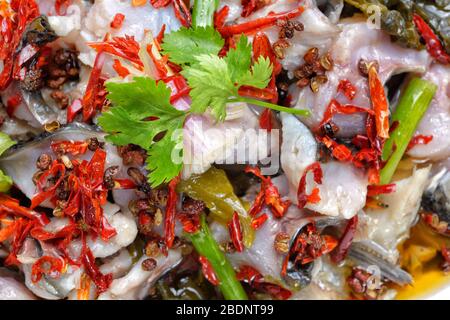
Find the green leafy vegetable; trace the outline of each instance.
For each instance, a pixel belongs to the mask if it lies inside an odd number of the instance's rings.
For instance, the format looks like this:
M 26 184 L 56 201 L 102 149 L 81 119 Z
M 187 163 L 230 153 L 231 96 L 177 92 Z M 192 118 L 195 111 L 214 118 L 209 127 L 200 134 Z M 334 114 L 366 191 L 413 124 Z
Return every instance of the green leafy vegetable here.
M 0 155 L 2 154 L 12 146 L 16 144 L 16 142 L 11 139 L 8 135 L 2 132 L 0 132 Z M 8 192 L 11 187 L 13 183 L 12 179 L 8 176 L 3 173 L 4 172 L 0 170 L 0 192 Z
M 167 54 L 172 62 L 181 65 L 188 64 L 192 64 L 196 62 L 195 57 L 204 54 L 208 54 L 217 55 L 224 45 L 224 41 L 219 32 L 212 27 L 200 27 L 195 29 L 187 28 L 182 28 L 175 32 L 165 35 L 163 45 L 162 43 L 163 54 Z
M 411 80 L 405 91 L 392 117 L 392 121 L 397 121 L 398 125 L 384 145 L 383 152 L 383 160 L 387 162 L 380 173 L 380 184 L 384 185 L 390 183 L 396 169 L 405 152 L 410 141 L 413 136 L 417 126 L 428 108 L 437 89 L 437 87 L 434 83 L 417 78 Z
M 117 145 L 135 144 L 140 146 L 148 151 L 147 166 L 149 170 L 149 181 L 152 186 L 157 186 L 172 179 L 180 172 L 182 165 L 181 161 L 174 161 L 174 156 L 181 157 L 182 150 L 177 151 L 177 147 L 182 143 L 182 136 L 176 129 L 182 129 L 187 113 L 176 109 L 170 104 L 170 89 L 162 82 L 157 82 L 153 79 L 142 77 L 136 77 L 133 82 L 125 83 L 117 83 L 111 82 L 106 85 L 108 92 L 108 98 L 114 106 L 108 111 L 103 113 L 99 119 L 99 123 L 105 132 L 109 133 L 106 139 Z M 162 139 L 155 141 L 162 133 L 166 133 Z
M 217 120 L 222 121 L 226 118 L 226 104 L 230 102 L 245 102 L 264 107 L 295 114 L 307 115 L 309 111 L 286 108 L 254 99 L 245 98 L 240 96 L 238 91 L 241 86 L 249 86 L 261 89 L 265 88 L 268 84 L 272 75 L 273 67 L 267 58 L 261 57 L 251 66 L 252 49 L 247 37 L 242 35 L 234 49 L 230 49 L 226 57 L 222 58 L 212 54 L 203 54 L 195 57 L 197 62 L 185 68 L 181 73 L 186 78 L 191 89 L 190 95 L 192 99 L 191 111 L 194 113 L 203 113 L 209 108 Z
M 2 154 L 12 146 L 16 144 L 16 142 L 11 139 L 8 135 L 2 132 L 0 132 L 0 155 Z
M 432 26 L 438 36 L 440 37 L 448 51 L 450 47 L 450 8 L 448 0 L 354 0 L 345 0 L 346 3 L 362 11 L 368 17 L 373 17 L 377 9 L 381 14 L 381 27 L 396 40 L 403 45 L 414 48 L 421 49 L 424 47 L 420 40 L 420 36 L 414 25 L 412 18 L 414 13 L 419 13 L 426 22 Z

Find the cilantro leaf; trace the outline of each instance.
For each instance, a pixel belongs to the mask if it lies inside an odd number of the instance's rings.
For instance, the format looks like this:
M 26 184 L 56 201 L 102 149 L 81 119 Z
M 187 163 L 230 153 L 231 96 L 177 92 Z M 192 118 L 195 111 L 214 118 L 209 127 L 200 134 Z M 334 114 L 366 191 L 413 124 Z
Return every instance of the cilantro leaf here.
M 204 54 L 210 54 L 217 55 L 223 46 L 224 45 L 224 41 L 219 32 L 212 27 L 199 27 L 194 29 L 182 28 L 175 32 L 165 35 L 163 45 L 162 43 L 163 54 L 167 54 L 172 62 L 181 65 L 188 64 L 192 64 L 196 62 L 195 57 Z
M 228 66 L 231 77 L 234 81 L 238 81 L 249 69 L 251 64 L 252 48 L 246 36 L 242 35 L 239 40 L 236 44 L 236 48 L 232 48 L 228 51 L 227 55 L 224 59 Z
M 182 167 L 182 163 L 175 163 L 171 158 L 173 150 L 182 142 L 182 135 L 178 135 L 176 139 L 171 138 L 177 129 L 182 129 L 187 113 L 176 109 L 170 104 L 170 90 L 165 84 L 146 77 L 136 77 L 133 82 L 123 83 L 107 82 L 108 98 L 114 106 L 99 117 L 99 123 L 105 132 L 110 133 L 105 139 L 117 145 L 136 144 L 147 150 L 149 156 L 147 160 L 147 167 L 151 170 L 148 177 L 149 181 L 153 187 L 168 181 L 177 176 Z M 157 141 L 153 140 L 163 132 L 165 137 Z
M 190 94 L 192 101 L 191 108 L 191 112 L 196 113 L 204 113 L 209 107 L 214 117 L 219 121 L 223 121 L 226 116 L 226 104 L 232 100 L 240 100 L 238 88 L 244 85 L 260 88 L 264 88 L 269 84 L 272 74 L 273 68 L 268 58 L 260 57 L 250 69 L 251 61 L 252 49 L 246 36 L 241 36 L 235 48 L 230 50 L 224 59 L 212 54 L 196 56 L 196 63 L 186 66 L 181 73 L 186 78 L 191 89 Z
M 192 99 L 191 112 L 196 113 L 204 113 L 209 106 L 217 120 L 224 120 L 226 115 L 225 106 L 229 97 L 237 95 L 237 90 L 231 78 L 226 61 L 214 55 L 201 55 L 197 57 L 197 63 L 192 67 L 188 67 L 181 72 L 186 78 L 191 89 L 190 95 Z

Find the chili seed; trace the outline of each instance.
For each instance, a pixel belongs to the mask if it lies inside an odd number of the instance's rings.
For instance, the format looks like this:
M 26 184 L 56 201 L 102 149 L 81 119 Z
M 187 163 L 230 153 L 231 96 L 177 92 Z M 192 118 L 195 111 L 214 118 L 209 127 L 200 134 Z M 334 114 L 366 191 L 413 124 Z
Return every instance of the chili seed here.
M 316 93 L 319 91 L 319 82 L 318 82 L 316 77 L 315 77 L 310 80 L 310 87 L 313 92 Z
M 145 259 L 142 263 L 142 269 L 145 271 L 151 271 L 155 269 L 157 265 L 157 261 L 156 260 L 152 258 L 147 258 L 149 259 Z
M 333 61 L 331 57 L 330 53 L 326 53 L 328 54 L 322 56 L 320 59 L 320 63 L 323 69 L 327 70 L 325 71 L 330 71 L 333 67 Z
M 62 155 L 60 158 L 61 162 L 63 163 L 66 168 L 71 169 L 73 168 L 73 165 L 71 161 L 67 155 Z
M 52 157 L 50 155 L 46 154 L 41 154 L 38 159 L 36 163 L 36 167 L 41 170 L 46 170 L 49 168 L 52 161 Z
M 44 126 L 44 130 L 51 133 L 59 129 L 61 125 L 60 124 L 58 121 L 51 121 L 53 122 L 46 123 Z
M 319 56 L 319 52 L 318 48 L 314 47 L 312 48 L 310 48 L 304 56 L 304 59 L 305 63 L 312 65 L 315 61 L 317 61 Z
M 158 243 L 158 241 L 154 240 L 150 240 L 152 241 L 148 241 L 145 247 L 145 255 L 149 257 L 156 257 L 159 255 L 160 251 Z
M 290 237 L 287 233 L 281 232 L 276 235 L 274 245 L 276 251 L 281 254 L 287 254 L 289 251 L 289 245 Z
M 154 215 L 154 222 L 156 226 L 157 226 L 161 225 L 163 218 L 162 212 L 160 208 L 156 208 L 156 211 Z

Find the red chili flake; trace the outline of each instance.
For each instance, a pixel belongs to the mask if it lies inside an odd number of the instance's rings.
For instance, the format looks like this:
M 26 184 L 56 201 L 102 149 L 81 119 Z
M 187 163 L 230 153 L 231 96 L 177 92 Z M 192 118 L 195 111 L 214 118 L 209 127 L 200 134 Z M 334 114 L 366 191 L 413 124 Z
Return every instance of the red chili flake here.
M 22 97 L 18 94 L 16 94 L 8 99 L 6 105 L 6 111 L 9 117 L 12 117 L 14 114 L 17 108 L 21 103 L 22 101 Z
M 244 250 L 243 239 L 243 237 L 241 225 L 237 212 L 234 212 L 234 213 L 231 220 L 228 224 L 228 230 L 233 244 L 236 250 L 236 251 L 241 252 Z
M 278 20 L 283 20 L 296 18 L 302 14 L 304 10 L 303 6 L 299 6 L 299 7 L 295 9 L 288 12 L 280 13 L 271 13 L 265 17 L 256 19 L 251 21 L 239 24 L 222 26 L 217 29 L 222 35 L 224 37 L 229 37 L 238 34 L 242 34 L 253 33 L 261 29 L 270 27 L 276 24 Z
M 344 232 L 339 241 L 339 243 L 335 249 L 331 253 L 331 258 L 334 263 L 339 263 L 345 259 L 347 255 L 349 249 L 352 243 L 356 230 L 358 222 L 358 216 L 353 216 L 348 222 Z
M 172 0 L 150 0 L 150 2 L 153 7 L 158 9 L 159 8 L 165 7 L 172 3 Z
M 277 187 L 273 185 L 271 181 L 264 186 L 265 192 L 265 203 L 270 207 L 271 211 L 276 218 L 282 218 L 287 211 L 290 205 L 291 205 L 291 201 L 290 200 L 282 201 Z
M 101 52 L 105 52 L 115 56 L 120 57 L 131 62 L 134 66 L 140 70 L 143 70 L 143 64 L 139 56 L 140 44 L 131 36 L 126 35 L 123 37 L 114 37 L 110 40 L 101 42 L 91 43 L 87 44 L 94 49 L 99 53 Z
M 44 172 L 39 178 L 37 182 L 37 187 L 38 193 L 32 198 L 31 203 L 31 209 L 35 208 L 47 199 L 53 196 L 57 188 L 61 183 L 63 181 L 66 170 L 65 165 L 55 160 L 52 164 L 49 169 Z M 50 179 L 50 178 L 58 178 L 54 184 L 49 187 L 47 185 Z
M 118 13 L 114 16 L 113 20 L 110 25 L 112 29 L 120 29 L 122 27 L 124 19 L 125 19 L 125 15 L 121 14 L 122 13 Z
M 103 51 L 99 51 L 97 55 L 94 64 L 94 66 L 91 72 L 90 76 L 82 102 L 83 110 L 82 108 L 83 117 L 83 121 L 87 122 L 94 116 L 95 112 L 99 107 L 98 102 L 98 98 L 99 94 L 103 88 L 103 82 L 101 76 L 102 69 L 106 59 L 106 55 Z
M 73 122 L 75 118 L 82 110 L 83 109 L 82 102 L 80 99 L 75 99 L 69 107 L 68 106 L 67 113 L 67 123 L 69 123 Z
M 59 141 L 57 142 L 52 142 L 51 145 L 52 150 L 57 154 L 62 152 L 63 153 L 69 153 L 73 155 L 73 156 L 83 154 L 85 154 L 88 148 L 88 142 L 84 141 Z
M 24 242 L 35 223 L 35 221 L 28 221 L 25 219 L 20 219 L 16 221 L 14 233 L 10 250 L 9 249 L 9 254 L 5 260 L 4 263 L 5 266 L 9 266 L 13 265 L 20 266 L 20 263 L 17 258 L 17 255 L 22 247 Z
M 367 136 L 361 135 L 356 135 L 352 140 L 352 144 L 361 149 L 371 148 L 370 147 L 370 142 Z
M 310 195 L 306 194 L 306 179 L 307 175 L 310 171 L 313 172 L 314 177 L 314 181 L 318 184 L 322 184 L 323 173 L 319 162 L 315 162 L 307 167 L 304 171 L 299 183 L 297 194 L 298 204 L 298 208 L 304 208 L 307 203 L 318 203 L 320 200 L 319 190 L 316 186 Z
M 121 64 L 120 60 L 116 59 L 114 59 L 113 68 L 117 73 L 120 77 L 124 78 L 128 76 L 130 73 L 128 69 Z
M 176 191 L 176 187 L 180 180 L 180 177 L 176 177 L 169 182 L 168 189 L 168 194 L 166 210 L 164 229 L 165 235 L 164 237 L 166 246 L 170 249 L 173 245 L 174 240 L 175 236 L 175 223 L 176 209 L 176 205 L 178 198 Z
M 251 208 L 249 212 L 250 216 L 254 216 L 262 210 L 263 200 L 266 205 L 271 209 L 271 211 L 276 218 L 282 218 L 286 212 L 291 204 L 290 200 L 283 201 L 276 186 L 274 186 L 270 178 L 262 175 L 258 167 L 252 167 L 248 166 L 245 170 L 246 173 L 251 173 L 258 177 L 262 180 L 261 183 L 261 191 L 257 196 L 254 203 Z
M 344 145 L 343 144 L 339 144 L 335 141 L 327 136 L 325 136 L 320 138 L 321 142 L 329 149 L 331 150 L 333 157 L 340 161 L 344 162 L 352 160 L 352 153 L 350 149 Z
M 20 206 L 19 201 L 10 197 L 5 194 L 0 193 L 0 213 L 6 213 L 10 215 L 22 217 L 26 218 L 30 220 L 35 220 L 38 224 L 43 225 L 47 224 L 48 220 L 45 215 L 32 210 L 22 206 Z
M 430 26 L 426 23 L 422 17 L 417 14 L 413 14 L 413 21 L 420 34 L 425 41 L 427 49 L 431 56 L 439 62 L 443 64 L 450 64 L 450 56 L 445 50 L 443 46 L 440 41 L 439 37 L 435 34 Z
M 272 298 L 280 300 L 285 300 L 289 299 L 292 295 L 291 291 L 288 290 L 279 285 L 264 281 L 264 278 L 260 272 L 254 268 L 248 265 L 240 266 L 239 272 L 235 275 L 239 281 L 243 281 L 247 283 L 255 290 L 265 293 L 269 294 Z
M 367 195 L 368 197 L 372 197 L 377 196 L 381 194 L 387 194 L 395 192 L 396 188 L 396 184 L 392 183 L 394 184 L 380 185 L 370 185 L 368 186 Z
M 40 258 L 33 264 L 31 272 L 31 279 L 33 283 L 39 282 L 44 274 L 52 278 L 58 278 L 60 277 L 65 266 L 65 263 L 63 259 L 59 257 L 44 256 Z
M 155 57 L 152 50 L 152 44 L 149 44 L 146 49 L 156 69 L 156 79 L 158 80 L 167 78 L 169 71 L 167 68 L 167 64 L 168 58 L 167 56 L 163 56 L 161 60 Z
M 345 79 L 340 81 L 338 87 L 338 91 L 342 91 L 346 97 L 350 100 L 353 100 L 356 94 L 356 88 L 349 80 Z
M 165 77 L 163 80 L 166 84 L 171 90 L 171 94 L 170 101 L 172 104 L 177 101 L 181 98 L 185 96 L 189 95 L 190 89 L 189 85 L 187 83 L 186 79 L 182 76 L 178 74 L 173 76 Z
M 256 230 L 257 230 L 267 221 L 268 217 L 269 216 L 265 213 L 261 215 L 252 219 L 251 223 L 251 227 Z
M 155 40 L 159 47 L 159 51 L 160 49 L 160 45 L 162 44 L 164 37 L 166 28 L 166 24 L 163 24 L 160 30 L 160 31 L 155 39 Z
M 243 17 L 247 17 L 253 13 L 257 8 L 257 0 L 241 0 L 241 5 L 243 8 L 241 15 Z
M 333 99 L 332 99 L 325 112 L 320 127 L 322 127 L 325 123 L 329 123 L 332 119 L 335 114 L 344 114 L 348 115 L 356 113 L 364 113 L 373 114 L 372 110 L 352 105 L 341 105 L 337 100 Z
M 431 135 L 428 136 L 424 135 L 417 135 L 412 138 L 407 147 L 406 151 L 408 151 L 415 147 L 417 145 L 426 145 L 430 143 L 433 140 L 433 136 Z
M 67 8 L 72 4 L 72 0 L 56 0 L 55 3 L 55 9 L 57 14 L 60 15 L 65 15 L 66 13 Z
M 376 66 L 370 65 L 368 76 L 369 80 L 370 96 L 372 104 L 373 109 L 375 113 L 375 120 L 376 124 L 377 136 L 383 139 L 389 138 L 389 108 L 383 84 L 379 78 Z
M 219 286 L 220 282 L 216 274 L 215 273 L 213 268 L 210 262 L 207 258 L 203 256 L 199 256 L 199 261 L 202 267 L 202 270 L 203 274 L 208 281 L 215 286 Z

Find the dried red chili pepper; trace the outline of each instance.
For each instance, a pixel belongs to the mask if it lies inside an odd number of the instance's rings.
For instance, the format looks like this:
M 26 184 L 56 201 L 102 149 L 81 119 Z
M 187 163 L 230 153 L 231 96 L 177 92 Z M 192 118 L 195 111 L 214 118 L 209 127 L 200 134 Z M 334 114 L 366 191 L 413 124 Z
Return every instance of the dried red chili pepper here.
M 188 28 L 191 26 L 192 22 L 192 18 L 190 10 L 186 4 L 183 0 L 173 0 L 172 2 L 174 7 L 175 15 L 183 26 Z
M 113 68 L 117 73 L 120 77 L 124 78 L 128 76 L 130 73 L 128 69 L 121 64 L 120 60 L 116 59 L 114 59 Z
M 67 8 L 72 4 L 72 0 L 56 0 L 55 3 L 55 9 L 57 14 L 60 15 L 65 15 L 66 13 Z
M 338 144 L 337 142 L 330 138 L 326 136 L 320 138 L 320 140 L 327 148 L 331 150 L 333 157 L 334 157 L 338 160 L 344 162 L 352 160 L 352 153 L 350 149 L 344 145 L 342 144 Z
M 373 109 L 375 113 L 375 121 L 377 133 L 377 136 L 383 139 L 389 138 L 389 108 L 383 84 L 379 78 L 376 66 L 372 65 L 369 68 L 369 74 L 368 72 L 370 95 Z
M 83 109 L 82 102 L 80 99 L 75 99 L 69 107 L 68 106 L 67 113 L 67 123 L 69 123 L 73 122 L 75 118 L 82 110 Z
M 9 254 L 5 260 L 4 263 L 5 266 L 9 266 L 13 265 L 20 266 L 20 263 L 17 258 L 17 255 L 22 247 L 24 242 L 28 235 L 30 231 L 36 223 L 35 221 L 28 221 L 25 219 L 19 219 L 16 223 L 15 229 Z
M 244 34 L 253 33 L 264 28 L 272 26 L 276 24 L 278 20 L 287 19 L 292 19 L 297 17 L 301 15 L 304 11 L 304 7 L 300 6 L 295 9 L 288 12 L 278 13 L 274 13 L 270 14 L 265 17 L 256 19 L 251 21 L 233 25 L 229 25 L 218 27 L 218 31 L 222 34 L 223 37 L 229 37 L 233 35 L 244 33 Z
M 433 140 L 433 136 L 431 135 L 428 136 L 424 135 L 417 135 L 412 138 L 407 147 L 406 151 L 408 151 L 415 147 L 417 145 L 426 145 L 430 143 Z
M 130 179 L 114 179 L 115 187 L 113 188 L 122 190 L 127 189 L 133 189 L 137 188 L 137 185 Z
M 306 194 L 306 179 L 308 172 L 312 172 L 314 176 L 314 181 L 318 184 L 322 184 L 323 173 L 319 162 L 315 162 L 307 167 L 304 171 L 300 180 L 297 193 L 298 207 L 303 209 L 307 203 L 318 203 L 320 200 L 319 190 L 316 186 L 310 195 Z
M 242 228 L 240 223 L 239 216 L 236 211 L 234 213 L 231 220 L 228 224 L 228 230 L 233 244 L 237 252 L 242 252 L 244 249 L 243 239 Z
M 171 90 L 171 94 L 170 101 L 172 104 L 179 100 L 181 98 L 185 96 L 189 95 L 190 89 L 185 78 L 182 76 L 178 74 L 172 76 L 166 77 L 163 80 Z
M 33 264 L 31 272 L 31 279 L 33 283 L 39 282 L 44 274 L 52 278 L 56 278 L 60 277 L 66 264 L 62 258 L 48 256 L 44 256 L 40 258 Z
M 250 287 L 260 292 L 267 293 L 275 299 L 281 300 L 285 300 L 290 298 L 292 294 L 291 291 L 288 290 L 279 285 L 275 284 L 265 281 L 263 275 L 259 271 L 252 267 L 247 265 L 242 265 L 236 275 L 238 280 L 248 283 Z
M 345 79 L 340 81 L 337 89 L 338 91 L 342 91 L 345 96 L 350 100 L 353 100 L 356 94 L 356 88 L 349 80 Z
M 241 15 L 243 17 L 247 17 L 253 13 L 257 8 L 257 0 L 241 0 L 241 5 L 243 8 Z
M 114 16 L 113 20 L 110 25 L 112 29 L 113 28 L 116 29 L 120 29 L 122 27 L 124 19 L 125 19 L 125 15 L 121 14 L 122 13 L 118 13 Z
M 268 217 L 269 216 L 265 213 L 257 217 L 254 217 L 251 222 L 251 227 L 256 230 L 257 230 L 267 221 Z
M 331 258 L 334 263 L 339 263 L 345 259 L 354 237 L 356 230 L 358 222 L 358 216 L 353 216 L 348 222 L 344 232 L 339 241 L 339 243 L 335 249 L 330 254 Z
M 380 185 L 369 185 L 368 188 L 367 192 L 367 196 L 370 197 L 376 196 L 382 194 L 387 194 L 395 192 L 396 188 L 396 184 L 392 183 L 394 184 Z
M 0 39 L 2 39 L 2 44 L 0 47 L 0 60 L 3 60 L 3 68 L 0 74 L 0 91 L 6 89 L 12 80 L 15 62 L 17 55 L 17 49 L 21 42 L 22 36 L 28 24 L 34 19 L 39 16 L 39 7 L 34 0 L 12 0 L 9 4 L 5 3 L 3 8 L 0 9 L 1 14 L 0 15 Z
M 105 41 L 101 42 L 89 43 L 87 44 L 94 49 L 99 53 L 101 52 L 105 52 L 115 56 L 120 57 L 131 62 L 138 70 L 143 70 L 143 64 L 139 56 L 140 45 L 134 38 L 133 36 L 126 35 L 123 37 L 114 37 L 110 40 Z
M 32 198 L 31 203 L 31 209 L 35 208 L 47 199 L 53 197 L 54 194 L 58 186 L 60 185 L 64 178 L 66 170 L 65 166 L 55 160 L 52 164 L 49 169 L 44 172 L 39 178 L 37 182 L 37 187 L 38 193 Z M 58 178 L 54 184 L 49 187 L 47 185 L 50 177 Z
M 60 153 L 69 153 L 73 155 L 74 156 L 82 154 L 85 154 L 88 148 L 88 142 L 84 141 L 60 141 L 56 142 L 52 142 L 51 145 L 52 150 L 57 154 Z
M 106 59 L 105 53 L 101 50 L 97 55 L 95 60 L 93 69 L 92 69 L 88 83 L 86 89 L 85 94 L 82 100 L 82 107 L 83 121 L 87 122 L 94 116 L 95 112 L 98 107 L 97 99 L 100 92 L 103 88 L 103 83 L 101 80 L 101 75 L 102 69 Z
M 250 216 L 254 216 L 261 211 L 262 207 L 262 199 L 264 199 L 264 203 L 268 206 L 275 217 L 279 218 L 283 217 L 286 212 L 291 204 L 291 201 L 287 200 L 283 201 L 276 186 L 274 185 L 270 178 L 262 175 L 258 167 L 252 167 L 248 166 L 245 170 L 246 173 L 251 173 L 258 177 L 262 180 L 261 183 L 261 191 L 257 196 L 254 203 L 251 208 L 249 212 Z
M 99 293 L 105 292 L 109 287 L 112 282 L 112 273 L 104 275 L 99 269 L 95 262 L 95 259 L 91 251 L 87 245 L 86 242 L 85 236 L 83 236 L 83 246 L 81 259 L 83 266 L 84 264 L 86 274 L 90 277 L 97 287 Z
M 16 110 L 21 103 L 22 102 L 22 98 L 19 94 L 15 94 L 17 95 L 12 96 L 7 100 L 6 105 L 6 111 L 9 117 L 12 117 L 14 114 Z
M 0 232 L 0 242 L 3 242 L 7 240 L 11 237 L 12 237 L 15 231 L 20 222 L 19 219 L 10 221 L 9 220 L 7 226 L 1 229 Z M 0 219 L 0 223 L 1 221 L 5 225 L 6 221 L 2 221 Z
M 229 8 L 226 4 L 223 8 L 218 11 L 217 10 L 214 14 L 214 25 L 216 29 L 218 29 L 222 28 L 225 24 L 226 19 L 229 13 Z
M 375 113 L 372 110 L 357 106 L 351 105 L 341 105 L 337 100 L 333 99 L 332 99 L 326 110 L 324 114 L 324 116 L 319 127 L 322 127 L 325 123 L 329 123 L 332 119 L 335 114 L 343 114 L 348 115 L 356 113 L 366 113 L 371 114 Z
M 207 258 L 203 256 L 199 256 L 199 261 L 201 265 L 203 274 L 208 281 L 215 286 L 218 286 L 220 283 L 219 279 L 215 273 L 213 268 L 211 264 Z
M 450 64 L 450 56 L 445 50 L 443 46 L 440 41 L 439 37 L 434 33 L 432 29 L 425 21 L 422 17 L 417 14 L 413 14 L 413 21 L 420 34 L 425 41 L 427 49 L 431 56 L 437 61 L 443 64 Z
M 180 180 L 180 177 L 176 177 L 169 182 L 168 189 L 168 195 L 166 209 L 164 228 L 164 237 L 166 246 L 170 249 L 173 245 L 174 240 L 175 236 L 175 223 L 176 209 L 176 205 L 178 198 L 176 191 L 176 187 Z

